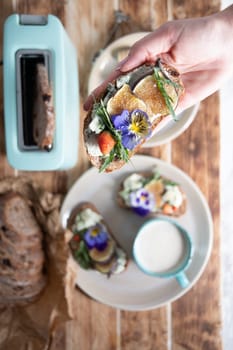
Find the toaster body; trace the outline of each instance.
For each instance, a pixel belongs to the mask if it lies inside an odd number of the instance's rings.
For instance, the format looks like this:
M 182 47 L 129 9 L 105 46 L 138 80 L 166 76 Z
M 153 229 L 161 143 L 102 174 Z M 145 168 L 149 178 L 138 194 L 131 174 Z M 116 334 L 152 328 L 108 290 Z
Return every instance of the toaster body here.
M 77 53 L 60 21 L 53 15 L 44 16 L 22 15 L 15 14 L 8 17 L 4 25 L 3 57 L 4 103 L 4 114 L 5 136 L 7 158 L 11 166 L 20 170 L 40 171 L 69 169 L 77 163 L 78 157 L 79 122 L 79 99 L 77 57 Z M 55 119 L 55 125 L 53 141 L 50 149 L 45 150 L 38 147 L 33 137 L 33 121 L 32 108 L 35 68 L 36 64 L 42 64 L 46 70 L 53 94 L 53 103 Z

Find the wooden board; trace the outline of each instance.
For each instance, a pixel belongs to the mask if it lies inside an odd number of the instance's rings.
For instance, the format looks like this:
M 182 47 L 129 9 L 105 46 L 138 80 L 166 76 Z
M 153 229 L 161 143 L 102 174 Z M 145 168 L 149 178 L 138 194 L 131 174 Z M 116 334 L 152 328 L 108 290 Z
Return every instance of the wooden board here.
M 219 97 L 217 93 L 202 102 L 198 115 L 191 127 L 172 144 L 172 162 L 186 172 L 197 184 L 207 199 L 210 207 L 214 223 L 214 240 L 212 254 L 206 269 L 197 284 L 182 298 L 172 304 L 172 335 L 173 333 L 172 345 L 175 350 L 195 349 L 219 350 L 222 348 L 221 341 L 221 323 L 220 300 L 220 254 L 219 209 L 219 151 L 220 147 L 219 140 Z M 186 1 L 175 0 L 173 10 L 175 19 L 187 17 L 204 16 L 218 11 L 220 3 L 214 1 L 203 2 L 197 1 L 188 2 Z
M 140 153 L 158 157 L 173 163 L 189 174 L 202 190 L 208 201 L 213 215 L 215 231 L 214 248 L 210 261 L 203 275 L 195 286 L 184 297 L 168 306 L 151 311 L 139 312 L 129 312 L 116 310 L 92 300 L 77 289 L 73 295 L 75 307 L 78 311 L 74 317 L 75 321 L 68 324 L 66 332 L 66 345 L 62 349 L 73 350 L 133 350 L 137 349 L 174 350 L 194 349 L 215 350 L 221 350 L 221 338 L 220 334 L 221 320 L 220 310 L 219 235 L 219 104 L 218 94 L 209 98 L 201 104 L 200 110 L 196 119 L 189 129 L 175 141 L 164 146 L 147 149 L 143 149 Z M 219 10 L 219 1 L 211 0 L 203 2 L 196 0 L 191 2 L 182 0 L 120 0 L 116 1 L 92 0 L 64 0 L 59 1 L 49 0 L 3 0 L 0 13 L 1 28 L 4 21 L 10 13 L 53 14 L 60 18 L 78 51 L 79 62 L 80 96 L 81 106 L 86 97 L 88 77 L 92 66 L 92 59 L 95 53 L 105 45 L 114 21 L 114 11 L 119 9 L 130 15 L 131 21 L 121 27 L 116 37 L 141 30 L 150 31 L 173 17 L 177 19 L 181 18 L 208 15 Z M 49 172 L 45 174 L 40 172 L 33 173 L 29 172 L 25 173 L 28 177 L 34 177 L 47 189 L 53 192 L 60 192 L 65 193 L 74 182 L 89 166 L 84 150 L 81 129 L 85 114 L 81 107 L 80 112 L 80 130 L 79 161 L 74 168 L 66 172 Z M 13 174 L 18 175 L 8 164 L 5 154 L 3 127 L 1 117 L 0 126 L 0 176 Z M 0 113 L 3 114 L 2 93 L 0 99 Z M 0 68 L 0 77 L 2 80 L 2 68 Z

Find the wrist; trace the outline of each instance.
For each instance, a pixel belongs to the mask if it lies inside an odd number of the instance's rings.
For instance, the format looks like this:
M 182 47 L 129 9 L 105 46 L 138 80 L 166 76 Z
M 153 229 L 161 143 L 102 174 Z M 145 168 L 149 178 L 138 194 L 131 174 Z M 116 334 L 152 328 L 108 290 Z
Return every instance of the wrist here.
M 233 4 L 225 9 L 211 16 L 213 17 L 213 18 L 216 22 L 218 27 L 227 35 L 225 39 L 223 37 L 224 41 L 229 38 L 232 38 L 233 19 Z
M 220 60 L 222 63 L 230 61 L 232 66 L 231 52 L 233 51 L 233 37 L 232 33 L 233 29 L 233 5 L 232 5 L 222 11 L 221 11 L 206 18 L 209 24 L 212 29 L 213 36 L 212 38 L 213 44 L 218 52 L 217 56 L 219 55 Z

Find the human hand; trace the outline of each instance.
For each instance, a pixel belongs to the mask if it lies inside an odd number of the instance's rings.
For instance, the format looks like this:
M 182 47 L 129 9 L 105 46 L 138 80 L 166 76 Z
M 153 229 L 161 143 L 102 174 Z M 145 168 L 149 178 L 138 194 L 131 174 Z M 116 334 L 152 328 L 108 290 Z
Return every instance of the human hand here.
M 211 16 L 194 19 L 177 20 L 168 22 L 160 27 L 155 31 L 137 42 L 131 48 L 128 57 L 120 63 L 116 70 L 98 87 L 92 93 L 83 106 L 87 111 L 93 103 L 93 95 L 98 96 L 106 87 L 108 83 L 124 72 L 126 72 L 146 62 L 155 62 L 159 57 L 166 63 L 175 67 L 181 74 L 185 89 L 185 93 L 180 100 L 177 111 L 179 112 L 202 100 L 217 90 L 222 84 L 233 72 L 233 60 L 231 56 L 233 49 L 232 23 L 233 21 L 233 5 L 225 10 Z

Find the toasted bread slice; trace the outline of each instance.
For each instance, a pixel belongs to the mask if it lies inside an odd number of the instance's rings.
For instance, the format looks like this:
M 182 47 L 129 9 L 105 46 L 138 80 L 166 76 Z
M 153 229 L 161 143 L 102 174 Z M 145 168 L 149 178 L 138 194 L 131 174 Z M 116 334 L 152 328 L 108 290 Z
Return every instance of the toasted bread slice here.
M 106 91 L 98 98 L 92 109 L 88 112 L 84 122 L 84 127 L 83 131 L 86 150 L 91 163 L 101 171 L 110 172 L 120 168 L 134 155 L 149 138 L 159 125 L 165 125 L 165 119 L 170 120 L 170 114 L 176 109 L 180 97 L 185 91 L 178 72 L 173 68 L 158 60 L 155 65 L 143 65 L 130 72 L 121 75 L 108 86 Z M 115 146 L 109 148 L 108 153 L 102 153 L 102 149 L 100 141 L 99 135 L 107 130 L 115 141 L 111 143 Z
M 143 216 L 150 216 L 163 215 L 177 217 L 185 213 L 187 204 L 186 195 L 179 185 L 171 180 L 166 178 L 158 173 L 156 169 L 154 171 L 146 173 L 133 173 L 126 177 L 120 186 L 118 193 L 117 201 L 120 207 L 132 210 L 137 214 Z
M 156 84 L 154 77 L 150 75 L 141 80 L 135 87 L 133 91 L 136 96 L 144 101 L 144 102 L 154 115 L 159 115 L 163 116 L 169 114 L 169 110 L 161 93 Z M 170 96 L 173 109 L 175 109 L 178 101 L 177 97 L 177 93 L 175 88 L 173 85 L 165 84 L 165 87 L 168 95 Z M 154 100 L 158 102 L 155 104 Z
M 117 274 L 125 270 L 128 263 L 128 259 L 125 253 L 117 242 L 110 229 L 107 225 L 104 219 L 93 204 L 88 202 L 84 202 L 77 205 L 73 210 L 68 220 L 67 228 L 72 232 L 72 236 L 69 242 L 70 249 L 74 258 L 82 268 L 89 269 L 93 269 L 109 276 L 113 274 Z
M 49 82 L 48 75 L 46 68 L 43 64 L 37 64 L 36 87 L 36 94 L 33 111 L 34 115 L 33 132 L 34 139 L 39 147 L 48 151 L 52 149 L 53 142 L 55 129 L 55 117 L 53 101 L 53 96 L 52 89 Z
M 115 115 L 119 114 L 125 109 L 129 110 L 140 109 L 145 111 L 151 115 L 151 111 L 139 96 L 139 98 L 133 93 L 129 85 L 128 84 L 124 84 L 116 93 L 113 97 L 111 97 L 107 104 L 107 112 L 111 115 Z

